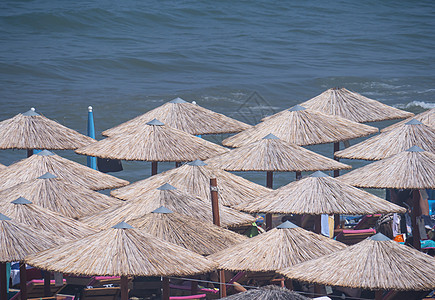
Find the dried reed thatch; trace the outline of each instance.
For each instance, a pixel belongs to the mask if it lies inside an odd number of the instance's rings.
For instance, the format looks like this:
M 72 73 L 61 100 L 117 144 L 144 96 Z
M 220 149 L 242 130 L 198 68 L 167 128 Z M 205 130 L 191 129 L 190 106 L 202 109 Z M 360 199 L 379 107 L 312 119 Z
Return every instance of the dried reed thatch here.
M 78 219 L 80 217 L 94 213 L 112 206 L 119 205 L 122 201 L 116 198 L 111 197 L 65 181 L 52 174 L 47 172 L 46 174 L 33 180 L 19 184 L 5 190 L 0 191 L 0 203 L 3 203 L 2 199 L 15 199 L 20 197 L 24 197 L 35 204 L 65 216 Z
M 251 289 L 245 292 L 235 294 L 227 297 L 221 298 L 223 300 L 283 300 L 309 300 L 310 298 L 301 295 L 295 292 L 289 290 L 285 288 L 279 287 L 275 285 L 271 285 L 253 289 Z
M 365 136 L 378 132 L 377 128 L 361 124 L 336 116 L 327 115 L 313 110 L 307 109 L 298 105 L 288 110 L 285 110 L 275 117 L 258 124 L 253 127 L 224 140 L 223 145 L 231 147 L 240 147 L 259 140 L 270 133 L 286 141 L 300 146 L 338 142 Z
M 166 184 L 158 188 L 150 190 L 139 197 L 128 201 L 117 207 L 107 209 L 95 215 L 80 219 L 94 227 L 102 228 L 106 228 L 123 220 L 128 221 L 138 218 L 140 218 L 163 205 L 170 210 L 204 221 L 209 222 L 213 221 L 211 202 L 199 198 L 195 196 L 191 196 L 185 192 L 177 189 L 169 184 Z M 228 227 L 251 223 L 255 220 L 252 216 L 221 205 L 220 206 L 220 216 L 221 226 Z
M 0 213 L 0 262 L 22 261 L 28 255 L 40 252 L 51 247 L 59 245 L 63 242 L 65 242 L 62 237 L 51 234 L 20 223 L 10 219 L 10 218 Z
M 135 131 L 110 137 L 88 146 L 76 150 L 76 153 L 80 154 L 112 159 L 151 161 L 172 161 L 176 162 L 191 161 L 195 159 L 205 159 L 229 151 L 223 147 L 187 133 L 183 131 L 167 126 L 155 119 L 145 124 L 139 124 Z
M 7 167 L 1 164 L 0 165 L 0 170 L 3 169 L 4 169 L 6 168 Z
M 139 218 L 129 221 L 129 224 L 136 228 L 146 230 L 147 233 L 166 241 L 183 247 L 201 255 L 209 255 L 241 242 L 247 239 L 247 237 L 215 225 L 209 222 L 204 222 L 192 217 L 174 212 L 161 206 L 160 208 Z
M 79 133 L 41 115 L 37 113 L 33 109 L 25 113 L 16 115 L 15 117 L 0 122 L 0 149 L 76 149 L 90 144 L 95 142 L 95 140 Z
M 380 161 L 374 162 L 365 166 L 352 171 L 337 178 L 338 179 L 353 186 L 371 188 L 409 189 L 431 189 L 435 188 L 435 154 L 425 151 L 418 147 L 412 147 L 407 150 Z
M 435 153 L 435 128 L 427 126 L 414 119 L 401 126 L 368 139 L 341 151 L 335 152 L 335 156 L 342 158 L 372 160 L 378 160 L 386 158 L 405 150 L 415 145 L 420 147 L 425 150 Z
M 306 230 L 286 221 L 286 222 L 267 232 L 254 237 L 214 254 L 210 255 L 209 258 L 218 263 L 220 269 L 235 271 L 242 271 L 263 272 L 274 271 L 281 269 L 340 250 L 346 247 L 345 245 L 332 239 L 323 236 Z
M 207 160 L 209 164 L 228 171 L 297 171 L 304 172 L 318 170 L 332 170 L 351 169 L 351 166 L 344 164 L 323 156 L 299 146 L 289 143 L 278 138 L 272 134 L 269 134 L 260 140 Z
M 180 98 L 177 98 L 168 102 L 163 105 L 152 110 L 131 120 L 121 124 L 113 128 L 106 130 L 102 133 L 105 136 L 112 136 L 137 130 L 137 127 L 154 119 L 158 119 L 170 127 L 178 129 L 193 135 L 233 133 L 242 131 L 251 127 L 250 125 L 244 123 L 204 108 L 195 104 L 187 102 Z
M 413 119 L 415 119 L 428 126 L 435 128 L 435 108 L 433 108 L 426 111 L 415 116 L 402 121 L 396 123 L 381 130 L 381 132 L 385 132 L 393 129 L 403 125 Z
M 353 187 L 327 175 L 319 171 L 313 174 L 309 177 L 296 181 L 271 192 L 268 196 L 259 198 L 250 202 L 239 204 L 233 208 L 252 213 L 256 213 L 260 212 L 267 213 L 300 214 L 318 215 L 323 214 L 340 214 L 361 215 L 379 213 L 388 213 L 392 212 L 405 213 L 405 209 L 401 207 L 362 190 Z
M 11 165 L 5 169 L 0 170 L 0 190 L 8 188 L 20 183 L 34 179 L 48 172 L 49 172 L 69 182 L 94 190 L 110 189 L 120 187 L 128 184 L 129 182 L 101 172 L 67 159 L 61 157 L 49 151 L 44 150 L 18 162 Z
M 166 242 L 146 233 L 133 228 L 129 225 L 123 222 L 113 227 L 76 241 L 70 242 L 58 247 L 28 257 L 25 262 L 36 267 L 51 271 L 85 275 L 101 275 L 124 276 L 130 275 L 141 276 L 173 276 L 194 275 L 200 273 L 205 273 L 214 269 L 215 264 L 200 255 L 179 246 Z
M 393 241 L 379 233 L 343 250 L 285 269 L 278 272 L 289 278 L 328 285 L 375 290 L 433 290 L 435 286 L 435 258 L 411 248 Z
M 34 204 L 30 201 L 21 197 L 11 202 L 3 201 L 0 206 L 0 212 L 8 216 L 16 221 L 33 227 L 39 229 L 57 236 L 61 236 L 66 239 L 71 240 L 83 237 L 97 232 L 97 230 L 85 224 L 74 219 L 62 216 L 56 213 L 38 206 Z
M 220 204 L 228 206 L 238 204 L 245 201 L 248 201 L 266 194 L 271 190 L 238 176 L 209 165 L 201 161 L 197 160 L 174 169 L 155 175 L 122 188 L 112 191 L 111 195 L 118 198 L 126 200 L 134 199 L 140 197 L 149 191 L 157 188 L 166 183 L 168 183 L 181 190 L 191 195 L 194 195 L 211 203 L 210 182 L 210 178 L 217 178 L 217 182 L 219 189 L 218 195 Z

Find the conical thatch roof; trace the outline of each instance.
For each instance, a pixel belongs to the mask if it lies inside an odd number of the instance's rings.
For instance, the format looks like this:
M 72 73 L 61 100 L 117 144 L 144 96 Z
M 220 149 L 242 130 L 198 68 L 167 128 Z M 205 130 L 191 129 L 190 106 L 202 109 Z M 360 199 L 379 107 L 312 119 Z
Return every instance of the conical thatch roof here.
M 154 119 L 158 119 L 170 127 L 178 129 L 193 135 L 233 133 L 242 131 L 251 127 L 250 125 L 244 123 L 204 108 L 195 104 L 187 102 L 180 98 L 177 98 L 168 102 L 163 105 L 135 118 L 110 129 L 104 131 L 102 134 L 106 136 L 113 136 L 119 134 L 123 134 L 137 130 L 137 127 Z
M 215 264 L 200 255 L 179 246 L 166 242 L 144 232 L 138 230 L 123 222 L 113 227 L 76 241 L 70 242 L 58 247 L 31 256 L 26 259 L 26 263 L 45 270 L 84 275 L 102 275 L 125 276 L 129 275 L 142 276 L 175 276 L 194 275 L 200 273 L 205 273 L 214 269 Z
M 221 298 L 223 300 L 282 300 L 309 300 L 310 298 L 301 295 L 295 292 L 289 290 L 285 288 L 279 287 L 275 285 L 266 286 L 249 290 L 245 292 L 235 294 L 227 297 Z
M 323 214 L 342 214 L 361 215 L 379 213 L 383 214 L 392 212 L 405 213 L 406 209 L 382 199 L 374 195 L 346 184 L 319 171 L 306 178 L 292 182 L 285 186 L 273 191 L 268 195 L 250 202 L 242 203 L 233 208 L 252 213 L 256 213 L 260 212 L 267 213 L 300 214 L 318 215 Z
M 6 168 L 7 167 L 1 164 L 0 165 L 0 170 L 3 169 L 4 169 Z
M 415 119 L 430 127 L 435 128 L 435 108 L 433 108 L 426 111 L 415 116 L 402 121 L 396 123 L 381 130 L 381 132 L 385 132 L 393 129 L 405 124 L 413 119 Z
M 306 230 L 286 221 L 286 222 L 267 232 L 256 236 L 224 250 L 209 256 L 209 258 L 218 263 L 220 269 L 235 271 L 242 271 L 263 272 L 274 271 L 288 267 L 304 261 L 316 258 L 347 247 L 345 245 L 332 239 L 323 236 Z
M 190 216 L 202 221 L 213 222 L 211 202 L 199 198 L 195 196 L 191 196 L 185 192 L 177 189 L 169 184 L 166 184 L 158 188 L 150 190 L 138 197 L 130 200 L 117 207 L 107 209 L 93 216 L 89 216 L 82 219 L 82 221 L 99 228 L 106 228 L 123 220 L 129 221 L 143 216 L 162 206 L 181 214 Z M 249 215 L 224 206 L 220 205 L 220 218 L 221 226 L 226 227 L 236 226 L 253 222 L 255 219 Z
M 304 172 L 318 170 L 331 170 L 350 169 L 351 166 L 340 163 L 332 159 L 323 156 L 299 146 L 289 143 L 278 138 L 272 134 L 269 134 L 260 140 L 207 160 L 207 163 L 228 171 L 299 171 Z
M 33 180 L 21 183 L 5 190 L 0 191 L 0 203 L 5 199 L 14 199 L 23 197 L 42 207 L 58 213 L 61 215 L 73 218 L 78 218 L 86 215 L 93 214 L 99 211 L 113 206 L 118 205 L 122 202 L 118 199 L 111 197 L 65 181 L 50 173 L 47 173 Z
M 247 180 L 241 177 L 208 165 L 202 161 L 196 160 L 174 169 L 155 175 L 122 188 L 112 191 L 111 195 L 118 198 L 126 200 L 138 198 L 149 191 L 157 188 L 166 183 L 168 183 L 181 190 L 191 195 L 195 195 L 202 199 L 204 199 L 211 203 L 210 183 L 210 178 L 217 178 L 217 184 L 219 188 L 218 198 L 220 204 L 228 206 L 233 205 L 259 197 L 268 193 L 270 189 Z
M 342 158 L 372 160 L 379 160 L 393 155 L 410 148 L 415 145 L 425 150 L 435 153 L 435 128 L 429 127 L 414 119 L 401 126 L 368 139 L 341 151 L 335 152 L 335 156 Z
M 313 110 L 307 109 L 298 105 L 283 112 L 275 117 L 258 124 L 253 127 L 224 140 L 223 145 L 231 147 L 240 147 L 259 140 L 270 133 L 286 141 L 300 146 L 338 142 L 369 135 L 378 132 L 377 128 L 361 124 L 336 116 L 327 115 Z
M 160 208 L 140 218 L 129 221 L 129 224 L 136 228 L 146 230 L 146 232 L 161 239 L 183 247 L 201 255 L 208 255 L 222 250 L 247 239 L 247 237 L 215 225 L 209 222 L 205 222 L 189 216 L 177 213 L 163 207 Z
M 0 262 L 22 261 L 27 256 L 61 244 L 63 241 L 61 237 L 39 230 L 27 225 L 21 224 L 0 213 Z
M 223 147 L 177 129 L 172 128 L 155 119 L 145 124 L 139 124 L 135 131 L 113 136 L 100 141 L 91 145 L 75 150 L 79 154 L 87 155 L 112 159 L 151 161 L 172 161 L 176 162 L 191 161 L 195 159 L 205 159 L 229 151 Z
M 79 133 L 41 115 L 37 113 L 32 109 L 25 113 L 16 115 L 15 117 L 0 122 L 0 149 L 76 149 L 90 144 L 95 142 L 95 140 Z
M 411 248 L 390 240 L 381 234 L 377 234 L 343 250 L 285 269 L 279 272 L 289 278 L 305 281 L 314 282 L 319 284 L 376 290 L 433 290 L 435 286 L 435 258 Z
M 33 204 L 28 200 L 24 198 L 18 198 L 10 203 L 5 201 L 2 202 L 0 206 L 0 213 L 1 213 L 17 221 L 52 234 L 57 236 L 61 236 L 66 239 L 71 240 L 83 237 L 96 232 L 97 230 L 85 224 L 74 219 L 62 216 L 56 213 Z
M 418 147 L 412 147 L 407 150 L 380 161 L 374 162 L 365 166 L 338 177 L 339 180 L 357 187 L 378 188 L 403 189 L 431 189 L 435 188 L 435 154 L 425 151 Z
M 20 183 L 34 179 L 48 172 L 49 172 L 67 181 L 91 189 L 96 190 L 109 189 L 127 185 L 129 182 L 101 172 L 67 159 L 61 157 L 49 151 L 45 150 L 13 164 L 6 168 L 0 171 L 0 190 L 8 188 Z

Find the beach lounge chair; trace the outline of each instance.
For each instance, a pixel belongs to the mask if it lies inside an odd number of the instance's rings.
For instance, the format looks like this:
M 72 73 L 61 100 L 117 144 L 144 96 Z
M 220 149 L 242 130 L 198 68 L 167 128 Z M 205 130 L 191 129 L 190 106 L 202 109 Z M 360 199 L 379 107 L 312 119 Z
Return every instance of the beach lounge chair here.
M 120 287 L 98 287 L 96 288 L 87 288 L 83 289 L 81 295 L 80 299 L 83 300 L 117 300 L 120 293 Z
M 28 282 L 27 283 L 27 294 L 28 299 L 34 298 L 38 298 L 39 299 L 44 296 L 44 280 L 40 279 L 34 279 Z M 52 296 L 60 291 L 64 288 L 66 284 L 66 280 L 63 281 L 63 285 L 61 286 L 55 286 L 55 280 L 51 280 L 50 283 L 50 289 L 51 295 L 49 296 Z M 10 300 L 21 300 L 21 293 L 19 292 L 13 296 Z
M 341 242 L 347 245 L 352 245 L 357 243 L 371 236 L 376 234 L 376 231 L 373 229 L 364 229 L 358 230 L 352 229 L 348 230 L 344 229 L 336 236 L 336 240 Z

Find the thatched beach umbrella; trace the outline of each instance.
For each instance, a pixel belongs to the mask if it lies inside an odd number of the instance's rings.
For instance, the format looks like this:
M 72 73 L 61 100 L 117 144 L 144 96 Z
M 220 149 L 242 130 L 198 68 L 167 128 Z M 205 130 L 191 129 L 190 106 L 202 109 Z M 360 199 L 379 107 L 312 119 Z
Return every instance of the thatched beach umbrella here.
M 341 151 L 336 152 L 335 155 L 341 158 L 370 160 L 378 160 L 386 158 L 405 150 L 415 145 L 423 149 L 435 153 L 435 128 L 430 127 L 423 124 L 419 121 L 414 119 L 400 126 L 388 131 L 375 136 Z
M 232 133 L 243 131 L 251 127 L 250 125 L 244 123 L 204 108 L 196 104 L 187 102 L 180 98 L 176 98 L 167 103 L 133 119 L 108 130 L 103 131 L 103 136 L 113 136 L 119 134 L 123 134 L 137 130 L 137 127 L 142 125 L 154 119 L 158 119 L 170 127 L 178 129 L 193 135 Z
M 1 170 L 6 168 L 7 167 L 1 164 L 0 165 L 0 170 Z
M 86 275 L 121 276 L 121 299 L 127 299 L 128 290 L 126 286 L 127 282 L 126 278 L 130 275 L 137 276 L 178 276 L 193 275 L 210 271 L 215 268 L 215 264 L 200 255 L 181 247 L 159 239 L 142 231 L 135 229 L 124 221 L 113 227 L 89 236 L 37 254 L 29 256 L 25 261 L 29 264 L 47 270 L 68 273 Z
M 381 130 L 381 132 L 385 132 L 393 129 L 405 124 L 413 119 L 415 119 L 430 127 L 435 128 L 435 108 L 433 108 L 426 111 L 415 116 L 402 121 L 396 123 L 385 128 Z
M 435 258 L 398 243 L 379 233 L 345 249 L 290 267 L 279 272 L 288 278 L 327 285 L 374 290 L 431 290 L 435 289 Z
M 271 133 L 283 140 L 300 146 L 305 145 L 332 143 L 348 140 L 369 135 L 378 132 L 377 128 L 361 124 L 336 116 L 328 115 L 297 105 L 292 108 L 283 112 L 278 116 L 262 122 L 253 127 L 224 140 L 223 145 L 231 147 L 239 147 L 259 140 L 268 134 Z
M 11 202 L 3 201 L 0 206 L 0 212 L 19 222 L 50 233 L 54 235 L 59 235 L 68 240 L 72 240 L 86 236 L 97 232 L 96 229 L 74 219 L 62 216 L 56 213 L 38 206 L 34 204 L 30 201 L 21 197 Z
M 260 197 L 253 201 L 242 203 L 233 208 L 252 213 L 268 213 L 308 215 L 335 214 L 362 215 L 379 213 L 383 214 L 387 213 L 396 212 L 403 213 L 407 211 L 404 208 L 382 199 L 372 194 L 349 185 L 327 175 L 322 172 L 318 171 L 310 176 L 300 180 L 292 182 L 270 193 L 265 197 Z
M 268 272 L 277 270 L 292 266 L 301 262 L 319 257 L 337 251 L 347 246 L 334 240 L 301 228 L 288 221 L 267 232 L 256 236 L 219 252 L 209 256 L 209 258 L 218 263 L 220 269 L 235 271 Z
M 47 150 L 44 150 L 30 157 L 17 162 L 4 169 L 0 170 L 0 190 L 8 188 L 20 183 L 34 179 L 48 172 L 49 172 L 69 182 L 94 190 L 110 189 L 120 187 L 128 184 L 128 181 L 103 173 L 57 155 Z
M 26 225 L 13 220 L 5 215 L 0 213 L 0 276 L 1 280 L 0 285 L 1 286 L 0 295 L 0 299 L 7 299 L 6 282 L 6 262 L 23 261 L 26 256 L 37 253 L 49 248 L 60 245 L 66 241 L 61 237 Z M 21 295 L 25 295 L 22 299 L 26 298 L 26 286 L 25 282 L 21 282 Z M 25 273 L 26 268 L 23 262 L 20 266 L 20 272 Z M 25 279 L 24 274 L 20 274 L 21 278 Z
M 168 183 L 181 190 L 191 195 L 194 195 L 211 203 L 210 182 L 210 178 L 217 178 L 219 185 L 219 203 L 226 206 L 230 206 L 259 197 L 268 193 L 271 190 L 243 178 L 207 164 L 199 160 L 195 160 L 180 167 L 162 173 L 134 183 L 128 186 L 112 191 L 111 195 L 118 198 L 126 200 L 134 199 L 140 197 L 149 191 L 157 188 L 166 183 Z
M 155 119 L 145 124 L 139 124 L 135 131 L 110 137 L 88 146 L 75 150 L 79 154 L 112 159 L 131 160 L 148 161 L 155 162 L 151 171 L 154 176 L 157 172 L 157 162 L 170 161 L 176 162 L 191 161 L 197 159 L 205 159 L 229 151 L 223 147 L 177 129 L 172 128 Z
M 211 202 L 202 199 L 191 195 L 168 184 L 165 184 L 160 187 L 150 190 L 138 197 L 130 200 L 117 207 L 107 209 L 95 215 L 80 219 L 94 227 L 102 228 L 106 228 L 123 220 L 129 221 L 143 216 L 162 206 L 181 214 L 190 216 L 202 221 L 212 223 L 213 220 Z M 231 227 L 251 223 L 256 219 L 249 215 L 227 207 L 220 205 L 220 213 L 221 225 L 224 227 Z
M 33 108 L 23 114 L 19 114 L 12 118 L 0 122 L 0 149 L 57 149 L 59 150 L 74 149 L 88 145 L 95 142 L 95 140 L 79 133 L 41 115 L 35 112 Z
M 146 230 L 146 232 L 161 239 L 183 247 L 201 255 L 209 255 L 241 242 L 247 239 L 247 237 L 226 229 L 224 229 L 209 222 L 205 222 L 192 217 L 174 212 L 163 206 L 142 217 L 129 221 L 129 224 L 136 228 Z
M 245 292 L 235 294 L 221 299 L 230 300 L 307 300 L 312 299 L 304 296 L 297 293 L 284 288 L 272 285 L 251 289 Z
M 0 203 L 5 199 L 15 199 L 19 197 L 24 197 L 35 204 L 65 216 L 77 219 L 83 216 L 95 213 L 104 209 L 114 206 L 119 205 L 122 201 L 118 199 L 111 197 L 65 181 L 52 174 L 47 172 L 47 173 L 33 180 L 21 183 L 10 188 L 0 191 Z

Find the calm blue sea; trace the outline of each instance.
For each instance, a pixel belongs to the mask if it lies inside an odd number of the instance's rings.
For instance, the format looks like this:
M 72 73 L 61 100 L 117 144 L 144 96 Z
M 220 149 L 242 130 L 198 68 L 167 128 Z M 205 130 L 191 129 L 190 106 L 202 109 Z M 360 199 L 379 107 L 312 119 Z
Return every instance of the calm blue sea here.
M 11 1 L 0 1 L 0 120 L 9 118 L 32 107 L 46 116 L 86 134 L 87 106 L 94 106 L 96 127 L 98 133 L 178 97 L 244 121 L 254 124 L 263 116 L 292 106 L 315 96 L 331 87 L 344 87 L 393 106 L 418 113 L 434 106 L 435 80 L 435 1 L 255 1 L 100 1 L 67 1 L 63 0 Z M 134 181 L 149 176 L 150 168 L 147 162 L 127 162 L 118 176 Z M 25 157 L 25 151 L 0 150 L 0 162 L 6 165 Z M 313 148 L 325 155 L 332 156 L 332 144 Z M 85 159 L 68 151 L 59 154 L 84 163 Z M 293 180 L 287 173 L 277 176 L 277 185 Z M 264 185 L 265 174 L 245 175 Z M 162 169 L 170 168 L 173 164 L 163 164 Z M 358 166 L 362 162 L 348 162 Z M 375 124 L 381 127 L 388 123 Z

